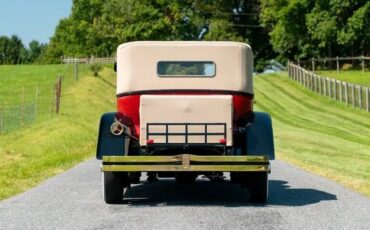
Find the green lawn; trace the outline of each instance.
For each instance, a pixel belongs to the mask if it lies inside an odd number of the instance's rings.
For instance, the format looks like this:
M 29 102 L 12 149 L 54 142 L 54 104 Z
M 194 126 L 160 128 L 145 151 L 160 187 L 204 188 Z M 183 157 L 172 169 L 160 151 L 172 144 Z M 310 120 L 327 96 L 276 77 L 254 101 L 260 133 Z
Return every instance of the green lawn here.
M 333 179 L 370 197 L 370 113 L 351 108 L 315 94 L 289 79 L 286 75 L 271 74 L 255 77 L 256 109 L 269 112 L 272 116 L 274 128 L 275 142 L 277 153 L 277 158 L 285 160 L 308 170 Z
M 56 64 L 54 65 L 0 65 L 0 93 L 5 91 L 18 91 L 24 87 L 29 88 L 29 87 L 40 86 L 40 87 L 47 86 L 54 84 L 56 79 L 59 75 L 63 76 L 68 84 L 74 79 L 74 65 L 68 65 Z M 88 67 L 87 65 L 79 65 L 79 72 L 81 76 L 85 75 L 87 73 Z
M 85 76 L 78 82 L 64 89 L 61 105 L 61 114 L 45 120 L 40 120 L 22 128 L 4 135 L 0 135 L 0 181 L 0 200 L 21 192 L 40 183 L 42 181 L 51 176 L 61 172 L 71 167 L 75 164 L 93 156 L 95 152 L 99 120 L 102 113 L 115 110 L 115 75 L 113 71 L 105 69 L 101 75 L 102 77 Z
M 359 70 L 358 71 L 354 70 L 352 71 L 340 71 L 339 74 L 335 71 L 317 71 L 317 74 L 324 77 L 328 77 L 337 79 L 343 81 L 351 83 L 359 84 L 361 85 L 370 87 L 370 73 L 369 71 L 363 72 Z

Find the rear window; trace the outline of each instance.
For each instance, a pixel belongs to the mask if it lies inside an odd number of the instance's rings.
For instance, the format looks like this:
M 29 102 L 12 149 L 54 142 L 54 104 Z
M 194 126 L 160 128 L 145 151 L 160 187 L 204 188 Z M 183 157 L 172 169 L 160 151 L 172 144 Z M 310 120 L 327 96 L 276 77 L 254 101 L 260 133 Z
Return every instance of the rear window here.
M 216 67 L 214 62 L 210 61 L 161 61 L 157 63 L 157 72 L 159 76 L 164 77 L 211 77 L 215 76 L 216 71 Z

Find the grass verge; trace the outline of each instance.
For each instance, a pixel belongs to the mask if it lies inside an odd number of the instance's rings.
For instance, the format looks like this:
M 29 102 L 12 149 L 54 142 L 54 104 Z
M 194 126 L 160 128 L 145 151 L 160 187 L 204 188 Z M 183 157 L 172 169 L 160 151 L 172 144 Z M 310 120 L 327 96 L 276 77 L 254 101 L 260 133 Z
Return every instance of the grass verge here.
M 102 73 L 100 77 L 86 76 L 70 87 L 65 88 L 61 103 L 61 114 L 50 119 L 38 121 L 33 124 L 4 135 L 0 135 L 0 173 L 0 199 L 4 199 L 21 192 L 40 183 L 47 178 L 63 171 L 71 167 L 77 163 L 92 156 L 95 151 L 98 125 L 101 114 L 108 111 L 114 111 L 115 107 L 115 74 L 106 68 Z
M 272 74 L 255 77 L 256 110 L 268 111 L 272 116 L 274 128 L 275 144 L 278 158 L 294 164 L 323 176 L 328 177 L 346 186 L 364 194 L 370 197 L 370 115 L 364 111 L 351 108 L 309 91 L 284 75 Z

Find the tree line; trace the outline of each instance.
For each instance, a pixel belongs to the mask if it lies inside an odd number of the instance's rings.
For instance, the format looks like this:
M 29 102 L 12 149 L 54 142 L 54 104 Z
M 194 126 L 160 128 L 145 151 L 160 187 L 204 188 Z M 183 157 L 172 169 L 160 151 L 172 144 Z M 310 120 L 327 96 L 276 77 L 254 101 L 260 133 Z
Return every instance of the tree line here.
M 303 59 L 314 57 L 324 57 L 370 55 L 370 2 L 366 0 L 220 0 L 207 1 L 203 0 L 144 0 L 140 1 L 130 0 L 73 0 L 71 14 L 66 18 L 60 20 L 53 35 L 40 60 L 47 63 L 60 63 L 60 56 L 73 56 L 77 57 L 94 56 L 113 56 L 118 45 L 125 42 L 140 40 L 226 40 L 245 42 L 250 44 L 254 52 L 255 58 L 255 66 L 258 71 L 262 70 L 269 59 L 277 59 L 281 61 Z
M 44 62 L 42 58 L 46 51 L 47 45 L 39 42 L 33 39 L 29 44 L 29 48 L 25 47 L 21 39 L 17 35 L 13 35 L 10 37 L 4 36 L 0 36 L 0 64 L 26 64 L 31 63 Z
M 270 42 L 273 46 L 274 51 L 282 58 L 294 60 L 301 59 L 307 59 L 313 57 L 357 56 L 363 55 L 370 56 L 370 0 L 261 0 L 261 6 L 260 16 L 262 25 L 269 27 Z

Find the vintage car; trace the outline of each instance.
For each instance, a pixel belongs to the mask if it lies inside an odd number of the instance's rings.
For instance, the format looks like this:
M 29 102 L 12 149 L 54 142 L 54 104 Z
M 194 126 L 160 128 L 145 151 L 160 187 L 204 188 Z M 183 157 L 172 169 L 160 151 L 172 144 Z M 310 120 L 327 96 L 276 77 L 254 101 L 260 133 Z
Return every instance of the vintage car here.
M 185 183 L 193 182 L 200 174 L 209 179 L 230 182 L 224 175 L 230 175 L 231 183 L 239 183 L 247 188 L 245 198 L 251 202 L 265 203 L 268 195 L 268 175 L 270 171 L 270 160 L 274 159 L 274 150 L 272 124 L 269 114 L 261 112 L 253 112 L 253 52 L 248 44 L 233 42 L 174 41 L 147 41 L 143 42 L 132 42 L 120 45 L 117 50 L 117 62 L 115 66 L 117 73 L 117 112 L 106 113 L 101 117 L 97 149 L 97 159 L 102 160 L 103 190 L 105 203 L 115 203 L 123 201 L 124 191 L 134 183 L 140 183 L 141 172 L 147 172 L 147 181 L 153 182 L 163 177 L 173 177 L 178 182 Z

